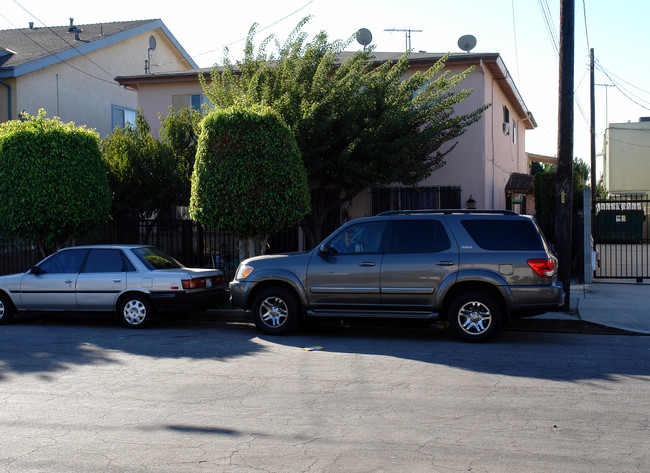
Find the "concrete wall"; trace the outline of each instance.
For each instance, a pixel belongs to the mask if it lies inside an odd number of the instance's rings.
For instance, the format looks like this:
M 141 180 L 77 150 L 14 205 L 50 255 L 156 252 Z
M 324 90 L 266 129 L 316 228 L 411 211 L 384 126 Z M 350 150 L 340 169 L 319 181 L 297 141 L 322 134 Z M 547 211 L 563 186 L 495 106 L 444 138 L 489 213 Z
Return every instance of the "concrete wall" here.
M 70 122 L 96 129 L 102 137 L 112 132 L 112 106 L 135 110 L 138 103 L 137 93 L 120 86 L 113 80 L 114 76 L 144 73 L 145 60 L 147 56 L 148 38 L 152 33 L 157 40 L 157 49 L 152 52 L 152 64 L 159 64 L 151 69 L 156 72 L 187 69 L 189 67 L 161 30 L 156 29 L 87 54 L 19 77 L 15 89 L 16 99 L 13 105 L 14 115 L 24 110 L 31 115 L 36 115 L 41 108 L 45 109 L 48 117 L 58 116 L 65 122 Z
M 650 195 L 650 122 L 610 124 L 605 136 L 604 183 L 610 193 L 644 193 Z

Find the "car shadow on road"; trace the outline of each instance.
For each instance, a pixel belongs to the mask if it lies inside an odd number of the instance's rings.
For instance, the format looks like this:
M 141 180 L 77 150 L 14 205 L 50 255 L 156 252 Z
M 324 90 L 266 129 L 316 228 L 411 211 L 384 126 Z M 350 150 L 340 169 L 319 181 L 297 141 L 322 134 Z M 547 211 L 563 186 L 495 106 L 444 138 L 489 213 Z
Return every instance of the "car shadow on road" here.
M 12 324 L 0 327 L 0 381 L 12 374 L 33 374 L 47 381 L 55 372 L 63 372 L 77 365 L 93 365 L 122 363 L 124 353 L 162 359 L 171 358 L 207 359 L 221 361 L 259 354 L 275 346 L 299 350 L 316 346 L 329 353 L 376 355 L 441 365 L 481 373 L 564 381 L 576 381 L 596 379 L 615 380 L 617 376 L 647 376 L 647 348 L 638 337 L 611 335 L 576 335 L 553 333 L 502 331 L 492 342 L 476 344 L 462 342 L 447 330 L 437 330 L 416 322 L 342 322 L 332 321 L 302 330 L 294 335 L 281 337 L 262 335 L 251 323 L 201 319 L 163 320 L 144 330 L 123 329 L 114 318 L 70 316 L 42 317 L 18 317 Z

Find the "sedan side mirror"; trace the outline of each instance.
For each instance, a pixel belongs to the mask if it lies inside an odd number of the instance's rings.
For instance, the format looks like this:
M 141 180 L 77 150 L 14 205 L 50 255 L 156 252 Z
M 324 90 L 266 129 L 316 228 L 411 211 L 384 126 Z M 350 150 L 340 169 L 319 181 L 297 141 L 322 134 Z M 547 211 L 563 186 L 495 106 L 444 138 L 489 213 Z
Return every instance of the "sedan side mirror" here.
M 41 268 L 37 266 L 33 266 L 30 270 L 29 273 L 32 274 L 36 275 L 36 276 L 42 273 L 43 272 Z

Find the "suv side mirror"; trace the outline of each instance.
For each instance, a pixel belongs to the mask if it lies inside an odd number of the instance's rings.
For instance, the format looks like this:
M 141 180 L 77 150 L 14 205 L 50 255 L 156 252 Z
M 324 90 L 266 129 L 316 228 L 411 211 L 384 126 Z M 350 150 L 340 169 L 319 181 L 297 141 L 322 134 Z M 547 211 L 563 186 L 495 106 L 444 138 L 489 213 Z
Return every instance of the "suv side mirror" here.
M 330 255 L 331 252 L 330 249 L 329 245 L 325 244 L 321 244 L 319 247 L 318 251 L 318 255 L 322 257 Z

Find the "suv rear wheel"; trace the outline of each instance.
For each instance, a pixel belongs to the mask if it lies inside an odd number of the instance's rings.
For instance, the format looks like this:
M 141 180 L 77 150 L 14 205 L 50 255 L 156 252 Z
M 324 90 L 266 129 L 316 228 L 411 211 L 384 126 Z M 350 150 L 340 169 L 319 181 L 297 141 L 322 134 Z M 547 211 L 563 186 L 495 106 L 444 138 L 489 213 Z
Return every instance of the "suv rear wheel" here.
M 261 291 L 255 298 L 253 305 L 253 320 L 258 329 L 267 334 L 280 335 L 287 334 L 295 330 L 299 326 L 301 308 L 297 299 L 291 291 L 281 287 L 270 287 Z
M 463 340 L 473 342 L 480 342 L 485 341 L 495 336 L 501 327 L 502 317 L 501 307 L 493 297 L 481 291 L 473 291 L 461 294 L 454 299 L 450 307 L 448 317 L 448 321 L 451 329 Z

